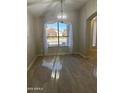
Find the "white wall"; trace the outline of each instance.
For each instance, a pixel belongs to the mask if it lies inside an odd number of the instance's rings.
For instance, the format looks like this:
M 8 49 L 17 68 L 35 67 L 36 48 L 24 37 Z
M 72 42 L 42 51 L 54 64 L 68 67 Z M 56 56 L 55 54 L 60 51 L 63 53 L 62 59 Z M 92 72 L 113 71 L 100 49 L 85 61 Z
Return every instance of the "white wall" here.
M 42 18 L 40 17 L 36 17 L 34 22 L 36 27 L 35 33 L 36 37 L 36 39 L 35 37 L 36 41 L 35 44 L 36 42 L 37 51 L 37 55 L 42 55 L 43 53 L 43 28 L 44 30 L 43 25 Z
M 28 67 L 29 65 L 32 61 L 34 57 L 35 59 L 36 54 L 37 56 L 37 50 L 36 45 L 35 41 L 36 43 L 35 34 L 35 28 L 36 30 L 35 26 L 34 21 L 35 23 L 35 19 L 28 11 L 27 16 L 27 63 Z
M 80 11 L 80 26 L 79 39 L 80 44 L 79 47 L 80 53 L 85 55 L 86 51 L 86 21 L 88 18 L 89 17 L 94 13 L 97 11 L 97 0 L 90 0 L 86 2 L 85 5 L 84 4 Z

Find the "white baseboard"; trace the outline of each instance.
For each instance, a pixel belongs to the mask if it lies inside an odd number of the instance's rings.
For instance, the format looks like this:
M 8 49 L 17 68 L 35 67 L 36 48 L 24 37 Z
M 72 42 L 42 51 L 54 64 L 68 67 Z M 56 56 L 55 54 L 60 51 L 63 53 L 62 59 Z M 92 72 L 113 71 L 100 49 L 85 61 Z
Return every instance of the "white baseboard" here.
M 58 55 L 62 55 L 73 54 L 71 53 L 56 53 L 58 54 L 54 53 L 48 53 L 44 55 L 47 56 L 51 56 Z
M 79 55 L 86 59 L 89 59 L 90 57 L 91 56 L 87 56 L 81 53 L 79 53 Z
M 66 52 L 64 53 L 57 53 L 57 55 L 65 55 L 72 54 L 76 54 L 82 56 L 84 58 L 89 58 L 89 56 L 87 56 L 79 52 L 75 52 L 71 53 Z M 45 56 L 52 56 L 56 55 L 56 53 L 46 53 Z M 43 56 L 43 55 L 42 54 L 42 56 Z
M 28 72 L 36 60 L 38 56 L 35 56 L 27 68 L 27 72 Z
M 36 55 L 39 56 L 43 56 L 43 54 L 38 54 L 40 55 Z

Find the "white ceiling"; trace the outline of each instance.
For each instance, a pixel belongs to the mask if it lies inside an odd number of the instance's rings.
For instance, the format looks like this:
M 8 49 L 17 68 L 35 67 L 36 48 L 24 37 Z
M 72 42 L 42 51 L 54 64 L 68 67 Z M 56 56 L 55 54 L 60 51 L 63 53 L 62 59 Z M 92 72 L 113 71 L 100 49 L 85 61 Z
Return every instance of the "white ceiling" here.
M 28 9 L 32 14 L 36 16 L 40 16 L 43 15 L 49 11 L 52 11 L 50 10 L 56 11 L 60 10 L 60 0 L 27 0 L 27 7 Z M 69 10 L 74 10 L 78 9 L 87 1 L 89 0 L 63 0 L 64 3 L 63 4 L 64 10 L 68 11 Z

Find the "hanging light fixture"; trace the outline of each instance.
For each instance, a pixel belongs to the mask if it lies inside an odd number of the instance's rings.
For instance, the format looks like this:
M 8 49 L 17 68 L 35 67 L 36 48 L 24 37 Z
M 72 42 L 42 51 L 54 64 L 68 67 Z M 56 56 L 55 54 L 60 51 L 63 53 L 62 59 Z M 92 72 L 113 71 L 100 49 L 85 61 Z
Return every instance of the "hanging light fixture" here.
M 58 14 L 57 18 L 63 22 L 63 20 L 67 18 L 67 17 L 64 13 L 63 4 L 63 0 L 61 0 L 61 5 L 60 14 Z

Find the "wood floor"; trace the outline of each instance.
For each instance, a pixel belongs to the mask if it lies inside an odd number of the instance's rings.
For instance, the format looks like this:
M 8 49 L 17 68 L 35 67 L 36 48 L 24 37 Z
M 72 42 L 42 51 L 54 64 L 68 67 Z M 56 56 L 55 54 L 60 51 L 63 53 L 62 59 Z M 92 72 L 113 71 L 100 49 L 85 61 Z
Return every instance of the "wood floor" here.
M 66 55 L 62 56 L 53 56 L 39 57 L 36 61 L 32 67 L 28 72 L 27 78 L 28 78 L 27 84 L 28 83 L 27 87 L 28 93 L 97 93 L 97 82 L 96 73 L 94 72 L 96 68 L 96 65 L 88 61 L 90 60 L 86 60 L 81 57 L 78 55 Z

